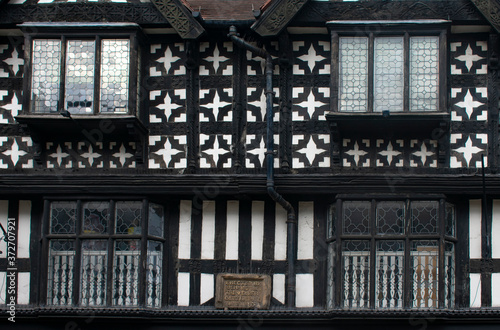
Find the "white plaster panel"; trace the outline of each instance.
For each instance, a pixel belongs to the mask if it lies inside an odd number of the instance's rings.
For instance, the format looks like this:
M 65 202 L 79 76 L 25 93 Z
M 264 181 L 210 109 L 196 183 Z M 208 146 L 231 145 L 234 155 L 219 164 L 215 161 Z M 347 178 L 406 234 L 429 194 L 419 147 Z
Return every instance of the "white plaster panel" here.
M 2 305 L 6 304 L 6 272 L 0 272 L 0 305 Z
M 209 274 L 201 273 L 200 280 L 200 304 L 202 304 L 214 297 L 214 276 L 213 274 Z
M 481 200 L 470 200 L 469 203 L 469 254 L 471 259 L 476 259 L 481 258 Z
M 252 204 L 251 227 L 251 243 L 252 247 L 251 252 L 251 260 L 262 260 L 263 250 L 264 223 L 264 201 L 253 201 Z
M 491 238 L 492 258 L 500 258 L 500 200 L 493 200 L 492 228 L 491 226 L 492 233 Z M 500 299 L 500 291 L 497 293 Z
M 297 257 L 299 260 L 304 259 L 313 259 L 313 249 L 314 219 L 314 202 L 299 202 L 298 211 L 298 248 Z
M 287 242 L 287 227 L 286 223 L 287 217 L 286 210 L 280 205 L 276 203 L 275 219 L 276 223 L 275 224 L 275 260 L 286 260 Z
M 0 200 L 0 222 L 5 230 L 7 230 L 8 209 L 8 201 L 6 200 Z M 7 246 L 6 242 L 2 239 L 0 241 L 0 250 L 4 253 L 0 254 L 0 258 L 6 258 L 7 254 Z M 0 238 L 3 238 L 4 234 L 3 232 L 0 232 Z
M 215 233 L 215 201 L 203 201 L 202 221 L 201 254 L 201 259 L 214 259 Z
M 179 229 L 179 244 L 178 259 L 190 259 L 191 243 L 191 222 L 192 202 L 187 200 L 180 201 Z
M 30 273 L 26 272 L 21 272 L 19 273 L 18 274 L 18 282 L 17 297 L 17 301 L 18 305 L 29 304 L 30 286 Z
M 302 308 L 309 307 L 314 307 L 314 279 L 313 274 L 296 274 L 296 307 Z
M 178 306 L 189 306 L 190 288 L 190 274 L 188 273 L 183 273 L 179 272 L 178 275 L 178 293 L 177 302 Z
M 491 278 L 492 284 L 491 282 L 492 295 L 491 293 L 492 299 L 492 307 L 500 307 L 500 273 L 493 273 L 491 274 Z
M 31 220 L 31 201 L 27 200 L 20 200 L 19 203 L 19 210 L 18 233 L 18 237 L 17 258 L 30 258 L 30 242 Z
M 470 307 L 481 307 L 481 274 L 470 274 Z
M 226 260 L 238 260 L 239 231 L 239 201 L 227 201 L 227 207 L 226 244 Z
M 285 302 L 285 274 L 273 274 L 273 279 L 272 294 L 275 299 L 284 304 Z

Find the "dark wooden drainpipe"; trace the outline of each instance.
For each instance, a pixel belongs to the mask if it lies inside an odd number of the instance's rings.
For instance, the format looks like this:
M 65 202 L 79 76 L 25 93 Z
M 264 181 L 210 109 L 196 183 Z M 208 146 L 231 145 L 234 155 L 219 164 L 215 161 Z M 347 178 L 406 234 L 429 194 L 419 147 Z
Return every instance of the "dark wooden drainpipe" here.
M 228 35 L 235 44 L 240 47 L 246 49 L 259 56 L 265 59 L 265 63 L 266 87 L 265 91 L 266 97 L 266 118 L 267 124 L 266 153 L 267 178 L 266 182 L 267 192 L 270 197 L 287 211 L 287 253 L 288 267 L 287 290 L 287 307 L 294 307 L 295 303 L 295 265 L 297 244 L 296 243 L 296 227 L 297 223 L 295 211 L 292 205 L 287 201 L 275 190 L 274 179 L 274 152 L 273 119 L 273 96 L 274 96 L 272 83 L 273 69 L 272 57 L 266 50 L 253 46 L 238 36 L 235 26 L 231 26 Z

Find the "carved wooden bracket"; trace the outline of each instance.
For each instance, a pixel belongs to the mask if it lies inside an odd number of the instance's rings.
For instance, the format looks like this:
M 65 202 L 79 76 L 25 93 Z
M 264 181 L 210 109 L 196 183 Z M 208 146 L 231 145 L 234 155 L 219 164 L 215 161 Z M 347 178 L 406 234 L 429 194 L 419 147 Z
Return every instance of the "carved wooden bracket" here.
M 496 0 L 472 0 L 472 2 L 482 14 L 489 22 L 495 29 L 500 34 L 500 1 Z
M 206 32 L 205 30 L 200 24 L 192 15 L 189 9 L 179 0 L 153 0 L 151 1 L 160 12 L 168 21 L 177 32 L 183 39 L 196 39 Z
M 271 3 L 270 8 L 264 11 L 263 15 L 259 19 L 258 21 L 253 24 L 251 28 L 260 35 L 264 37 L 277 35 L 284 29 L 300 10 L 309 0 L 276 0 Z

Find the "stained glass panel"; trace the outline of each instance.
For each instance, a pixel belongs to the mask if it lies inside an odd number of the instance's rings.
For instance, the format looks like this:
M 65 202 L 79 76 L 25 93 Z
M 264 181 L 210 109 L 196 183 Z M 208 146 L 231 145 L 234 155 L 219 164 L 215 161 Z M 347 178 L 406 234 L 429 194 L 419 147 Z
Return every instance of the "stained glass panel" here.
M 343 291 L 343 306 L 350 308 L 365 308 L 369 307 L 370 285 L 370 241 L 352 240 L 342 242 L 342 247 Z
M 413 308 L 434 308 L 438 307 L 438 278 L 439 274 L 438 261 L 438 257 L 439 249 L 437 241 L 422 240 L 412 242 L 410 265 L 412 272 L 412 304 Z
M 120 234 L 141 234 L 142 203 L 141 202 L 126 201 L 128 202 L 116 202 L 116 212 L 115 233 Z
M 50 234 L 75 234 L 75 227 L 77 208 L 77 202 L 51 202 L 50 219 Z
M 82 245 L 81 280 L 81 305 L 86 306 L 102 306 L 106 304 L 107 260 L 107 240 L 83 240 Z
M 107 233 L 109 218 L 109 202 L 87 202 L 83 204 L 83 233 L 88 234 L 103 234 Z
M 392 241 L 386 240 L 377 242 L 376 257 L 376 282 L 375 287 L 376 291 L 375 304 L 377 308 L 403 308 L 404 292 L 404 241 Z
M 138 304 L 139 267 L 140 261 L 140 240 L 117 240 L 115 243 L 115 248 L 113 266 L 113 305 L 128 306 L 134 306 Z
M 339 41 L 339 61 L 340 65 L 339 94 L 339 105 L 340 111 L 351 112 L 364 112 L 368 110 L 368 100 L 367 96 L 368 92 L 368 38 L 364 37 L 342 37 Z
M 377 232 L 380 234 L 403 234 L 404 232 L 405 206 L 404 202 L 394 201 L 389 201 L 387 202 L 378 202 L 376 211 L 377 213 L 376 217 L 377 219 Z
M 94 94 L 94 74 L 95 52 L 95 41 L 70 40 L 67 42 L 66 63 L 65 88 L 65 109 L 74 114 L 92 114 Z
M 49 246 L 48 269 L 48 278 L 47 301 L 47 305 L 72 305 L 73 301 L 73 286 L 74 272 L 75 244 L 74 240 L 51 240 Z
M 411 203 L 411 230 L 412 234 L 437 234 L 438 232 L 439 203 L 436 201 L 415 201 Z
M 438 110 L 438 96 L 439 74 L 439 37 L 435 36 L 427 36 L 423 37 L 410 37 L 410 77 L 409 81 L 410 87 L 410 111 L 434 111 Z
M 146 305 L 150 307 L 161 307 L 162 280 L 162 243 L 153 241 L 148 241 L 148 249 L 146 271 Z
M 398 112 L 403 111 L 404 103 L 404 39 L 401 37 L 380 37 L 374 39 L 374 112 L 380 112 L 387 110 L 394 112 Z
M 102 41 L 101 57 L 100 96 L 100 112 L 119 112 L 123 113 L 128 111 L 129 87 L 130 45 L 130 40 L 120 39 L 107 39 Z
M 370 234 L 370 217 L 371 203 L 367 201 L 347 201 L 343 203 L 343 234 Z
M 32 77 L 31 95 L 32 107 L 32 111 L 38 113 L 43 113 L 58 112 L 59 97 L 60 89 L 61 57 L 61 40 L 39 39 L 33 40 Z

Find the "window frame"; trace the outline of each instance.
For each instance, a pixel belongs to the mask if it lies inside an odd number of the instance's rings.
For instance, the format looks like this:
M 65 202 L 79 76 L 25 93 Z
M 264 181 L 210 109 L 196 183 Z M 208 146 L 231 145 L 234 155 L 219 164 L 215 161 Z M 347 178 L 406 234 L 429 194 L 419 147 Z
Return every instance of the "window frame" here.
M 359 114 L 377 114 L 381 112 L 374 112 L 374 40 L 377 37 L 403 36 L 404 44 L 404 78 L 403 111 L 390 113 L 395 115 L 411 113 L 416 114 L 424 113 L 428 114 L 448 112 L 447 108 L 448 100 L 448 60 L 447 41 L 450 21 L 440 20 L 410 20 L 408 21 L 331 21 L 327 23 L 330 30 L 332 51 L 331 82 L 332 90 L 331 97 L 332 111 L 336 113 Z M 409 82 L 410 78 L 409 65 L 409 38 L 421 36 L 435 36 L 439 38 L 438 45 L 439 49 L 438 78 L 438 104 L 436 110 L 420 111 L 410 111 L 410 97 Z M 367 111 L 340 111 L 340 51 L 339 46 L 341 37 L 368 37 L 368 72 Z
M 168 242 L 167 232 L 168 228 L 168 209 L 167 205 L 142 197 L 102 198 L 98 197 L 62 198 L 48 198 L 44 200 L 41 238 L 42 242 L 42 259 L 40 293 L 40 300 L 42 305 L 51 306 L 66 306 L 66 304 L 49 304 L 49 266 L 50 242 L 58 240 L 74 241 L 74 251 L 71 290 L 71 306 L 80 307 L 109 307 L 113 308 L 132 307 L 160 308 L 166 304 L 167 299 L 166 292 L 168 256 L 166 249 Z M 122 240 L 138 240 L 140 245 L 139 250 L 137 296 L 137 304 L 114 304 L 113 287 L 115 271 L 115 242 Z M 105 302 L 101 304 L 83 304 L 81 283 L 83 256 L 83 244 L 84 240 L 106 240 L 106 280 Z M 116 215 L 116 206 L 117 202 L 141 202 L 141 232 L 137 234 L 130 234 L 116 233 L 115 227 Z M 149 242 L 159 243 L 161 247 L 161 276 L 158 284 L 160 288 L 157 297 L 159 304 L 147 305 L 147 287 L 148 265 L 147 261 L 149 253 L 148 246 Z M 52 202 L 74 202 L 76 210 L 75 218 L 75 233 L 65 233 L 61 234 L 51 233 L 51 206 Z M 84 205 L 88 202 L 108 202 L 108 226 L 105 233 L 84 233 L 83 226 L 84 213 L 83 215 Z M 161 206 L 163 210 L 163 237 L 156 236 L 148 232 L 150 217 L 149 215 L 151 204 Z
M 327 309 L 373 309 L 379 311 L 391 309 L 401 310 L 410 309 L 416 311 L 448 308 L 453 309 L 459 305 L 458 281 L 460 277 L 460 271 L 457 267 L 458 261 L 461 256 L 458 229 L 459 224 L 458 217 L 459 208 L 455 201 L 448 200 L 443 196 L 434 195 L 422 196 L 400 195 L 401 196 L 389 195 L 365 196 L 339 194 L 328 208 L 326 238 L 326 243 L 328 247 L 327 278 Z M 376 284 L 377 242 L 385 241 L 404 241 L 402 307 L 377 307 L 375 295 L 377 291 Z M 436 241 L 438 249 L 437 253 L 438 277 L 437 302 L 438 306 L 414 307 L 412 298 L 413 284 L 411 261 L 411 250 L 413 243 L 420 241 Z M 369 299 L 368 306 L 358 307 L 352 307 L 344 306 L 343 292 L 344 288 L 344 279 L 343 242 L 356 241 L 368 241 L 369 249 L 368 255 L 370 271 L 368 283 L 369 287 Z M 344 202 L 370 202 L 370 231 L 366 234 L 343 234 L 343 211 L 342 207 Z M 385 234 L 377 233 L 377 206 L 378 202 L 404 202 L 404 234 Z M 437 234 L 411 234 L 411 202 L 438 202 Z M 445 256 L 446 247 L 449 243 L 453 244 L 453 276 L 450 282 L 454 287 L 450 306 L 445 306 Z M 453 208 L 453 236 L 446 234 L 447 220 L 446 209 L 450 204 Z
M 25 63 L 23 98 L 23 115 L 48 116 L 61 113 L 66 110 L 64 105 L 66 97 L 65 91 L 66 73 L 66 62 L 67 40 L 91 40 L 95 41 L 93 101 L 92 112 L 87 114 L 70 114 L 74 117 L 111 117 L 115 116 L 122 117 L 133 116 L 138 117 L 139 112 L 138 83 L 141 61 L 140 57 L 142 45 L 141 41 L 145 38 L 141 32 L 138 25 L 133 23 L 85 23 L 81 24 L 65 23 L 24 23 L 20 25 L 25 35 Z M 129 40 L 128 90 L 127 111 L 121 112 L 101 112 L 100 105 L 100 93 L 101 52 L 101 40 L 108 39 L 124 39 Z M 61 41 L 59 84 L 59 93 L 57 109 L 47 112 L 35 112 L 32 97 L 34 40 L 38 39 L 49 39 Z

